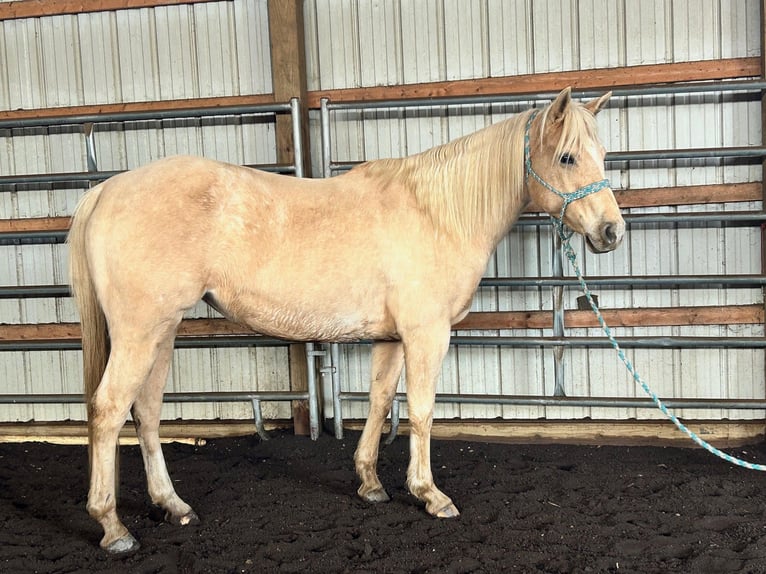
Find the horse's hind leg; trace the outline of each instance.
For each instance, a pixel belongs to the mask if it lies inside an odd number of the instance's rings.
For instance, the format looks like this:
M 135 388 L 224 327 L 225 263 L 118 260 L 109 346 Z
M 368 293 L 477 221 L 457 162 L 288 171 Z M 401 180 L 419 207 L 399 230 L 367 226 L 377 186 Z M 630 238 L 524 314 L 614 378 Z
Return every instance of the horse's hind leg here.
M 90 403 L 88 420 L 91 452 L 91 479 L 87 506 L 89 514 L 100 523 L 104 530 L 104 536 L 100 543 L 101 547 L 112 553 L 129 552 L 139 547 L 137 542 L 118 518 L 116 510 L 115 475 L 116 446 L 119 433 L 126 420 L 132 404 L 154 367 L 158 348 L 165 337 L 158 339 L 149 333 L 114 329 L 110 356 L 102 379 Z
M 404 362 L 403 348 L 400 342 L 378 342 L 373 345 L 371 367 L 373 379 L 370 390 L 370 407 L 367 420 L 355 454 L 356 470 L 362 482 L 358 490 L 359 496 L 369 502 L 384 502 L 390 500 L 377 475 L 377 465 L 379 442 L 384 421 L 390 410 Z
M 149 494 L 153 503 L 165 510 L 165 517 L 168 522 L 178 525 L 198 524 L 198 518 L 190 506 L 176 494 L 167 470 L 159 438 L 159 428 L 163 394 L 173 353 L 173 337 L 166 340 L 159 349 L 157 359 L 148 380 L 139 392 L 132 409 L 133 419 L 143 457 Z

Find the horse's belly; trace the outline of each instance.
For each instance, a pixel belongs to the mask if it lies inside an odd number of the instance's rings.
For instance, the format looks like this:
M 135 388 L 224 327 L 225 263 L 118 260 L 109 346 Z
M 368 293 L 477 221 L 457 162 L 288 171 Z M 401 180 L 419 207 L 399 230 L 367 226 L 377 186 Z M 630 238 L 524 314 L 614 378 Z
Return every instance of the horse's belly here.
M 279 302 L 256 296 L 229 299 L 211 291 L 210 295 L 215 301 L 214 307 L 231 319 L 245 325 L 259 333 L 291 340 L 344 342 L 368 339 L 391 339 L 396 338 L 395 326 L 392 318 L 387 314 L 383 305 L 372 306 L 368 305 L 349 306 L 347 300 L 344 305 Z
M 273 309 L 266 313 L 257 313 L 245 319 L 248 326 L 258 332 L 293 340 L 320 341 L 330 341 L 339 342 L 369 339 L 393 338 L 395 333 L 392 327 L 379 320 L 373 320 L 361 314 L 336 314 L 315 312 L 304 310 Z

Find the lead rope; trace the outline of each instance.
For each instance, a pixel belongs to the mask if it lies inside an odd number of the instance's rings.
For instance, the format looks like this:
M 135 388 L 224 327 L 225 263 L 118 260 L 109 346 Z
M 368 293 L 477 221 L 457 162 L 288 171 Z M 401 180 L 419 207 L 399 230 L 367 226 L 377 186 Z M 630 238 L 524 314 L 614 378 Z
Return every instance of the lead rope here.
M 598 320 L 601 327 L 617 354 L 637 383 L 652 400 L 662 413 L 674 423 L 678 429 L 685 433 L 691 440 L 709 452 L 731 463 L 751 470 L 766 471 L 766 465 L 751 463 L 728 454 L 708 443 L 687 427 L 671 412 L 637 372 L 611 332 L 594 300 L 577 263 L 575 253 L 570 242 L 571 232 L 568 237 L 563 230 L 563 222 L 559 226 L 554 218 L 555 226 L 561 239 L 564 251 L 576 274 L 581 288 Z
M 751 463 L 728 454 L 710 444 L 688 428 L 669 410 L 638 373 L 612 334 L 594 300 L 577 263 L 575 252 L 571 245 L 570 240 L 574 233 L 566 228 L 564 217 L 566 209 L 572 202 L 610 186 L 609 180 L 605 179 L 580 188 L 571 193 L 563 193 L 552 186 L 541 177 L 532 167 L 530 144 L 530 133 L 532 122 L 538 113 L 535 109 L 527 119 L 524 141 L 525 178 L 531 176 L 547 190 L 562 198 L 563 202 L 561 210 L 558 217 L 551 215 L 554 227 L 561 239 L 564 251 L 576 274 L 582 290 L 595 314 L 604 333 L 631 375 L 664 415 L 672 421 L 678 429 L 685 433 L 692 441 L 714 455 L 728 462 L 751 470 L 766 471 L 766 465 Z

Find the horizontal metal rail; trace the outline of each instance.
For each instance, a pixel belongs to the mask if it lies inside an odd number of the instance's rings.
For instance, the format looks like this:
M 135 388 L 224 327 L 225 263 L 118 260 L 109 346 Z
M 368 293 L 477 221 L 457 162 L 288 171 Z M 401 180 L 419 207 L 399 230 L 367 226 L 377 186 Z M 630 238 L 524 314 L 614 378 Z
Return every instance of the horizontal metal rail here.
M 644 337 L 620 337 L 619 342 L 623 349 L 716 349 L 729 348 L 752 349 L 766 349 L 766 337 L 748 337 L 744 336 L 722 337 L 648 336 Z M 564 337 L 529 336 L 518 337 L 504 336 L 475 336 L 453 335 L 450 340 L 450 345 L 496 347 L 529 348 L 542 347 L 589 348 L 604 349 L 611 348 L 611 343 L 604 338 L 568 336 Z M 292 341 L 257 335 L 245 335 L 241 336 L 178 336 L 175 341 L 175 349 L 185 349 L 258 346 L 264 347 L 288 346 Z M 37 340 L 0 340 L 0 352 L 21 351 L 71 351 L 82 350 L 81 341 L 77 339 Z M 372 340 L 358 340 L 357 344 L 371 344 Z M 490 332 L 499 329 L 485 329 Z
M 588 278 L 588 283 L 591 287 L 608 288 L 634 287 L 645 288 L 685 287 L 690 288 L 728 287 L 737 288 L 757 288 L 766 285 L 766 275 L 745 274 L 743 275 L 675 275 L 662 276 L 658 275 L 644 276 L 594 276 Z M 579 280 L 574 277 L 487 277 L 481 279 L 480 287 L 494 287 L 541 288 L 561 286 L 579 288 Z M 68 285 L 32 285 L 30 286 L 0 286 L 0 299 L 39 298 L 63 298 L 72 296 Z
M 451 394 L 436 394 L 436 403 L 472 404 L 477 405 L 499 405 L 553 407 L 588 407 L 656 409 L 655 403 L 650 398 L 616 397 L 596 397 L 500 395 Z M 715 408 L 739 410 L 755 410 L 766 409 L 766 399 L 751 399 L 669 398 L 661 400 L 668 408 L 679 409 L 710 409 Z M 369 401 L 369 394 L 361 392 L 340 392 L 340 398 L 347 401 L 364 402 Z M 406 393 L 396 393 L 395 401 L 406 402 Z
M 548 100 L 557 96 L 556 92 L 479 96 L 420 98 L 381 101 L 349 102 L 334 102 L 327 99 L 322 100 L 321 108 L 323 116 L 322 121 L 325 127 L 329 127 L 329 112 L 336 111 L 419 108 L 474 105 L 474 106 Z M 766 156 L 766 146 L 741 146 L 722 148 L 700 148 L 673 150 L 649 150 L 619 151 L 607 153 L 605 160 L 606 164 L 631 162 L 668 161 L 703 159 L 742 159 L 756 161 Z M 694 83 L 685 83 L 640 87 L 617 88 L 612 90 L 613 97 L 645 97 L 667 95 L 685 95 L 723 92 L 727 93 L 742 92 L 750 93 L 755 97 L 760 98 L 760 91 L 766 89 L 766 82 L 759 80 L 751 81 L 726 81 Z M 333 172 L 346 171 L 363 162 L 349 161 L 333 161 L 328 157 L 324 158 L 326 176 Z M 571 93 L 575 98 L 598 97 L 605 90 L 582 90 Z M 329 151 L 325 142 L 323 152 L 329 157 Z
M 628 226 L 652 225 L 671 225 L 680 224 L 694 226 L 704 226 L 717 225 L 738 226 L 759 225 L 766 222 L 766 212 L 760 211 L 745 210 L 741 211 L 705 212 L 626 213 L 622 216 Z M 546 215 L 526 215 L 518 219 L 514 225 L 515 227 L 524 226 L 546 226 L 551 224 L 551 218 Z
M 25 184 L 48 183 L 61 183 L 94 182 L 102 181 L 124 172 L 126 170 L 114 170 L 112 171 L 78 172 L 50 173 L 17 175 L 0 176 L 0 191 L 13 191 L 14 186 Z M 288 174 L 294 174 L 296 170 L 295 166 L 291 164 L 254 164 L 245 166 L 252 168 L 270 172 Z
M 257 335 L 244 335 L 240 336 L 180 336 L 175 339 L 175 349 L 219 348 L 248 347 L 270 347 L 289 346 L 292 342 L 285 340 Z M 0 341 L 0 352 L 25 351 L 77 351 L 82 349 L 81 340 L 68 339 L 60 340 L 14 340 Z
M 607 288 L 623 288 L 627 287 L 646 288 L 684 287 L 691 288 L 729 287 L 738 288 L 756 288 L 766 285 L 766 275 L 747 274 L 739 275 L 673 275 L 663 276 L 659 275 L 645 276 L 640 275 L 630 276 L 594 276 L 586 278 L 590 287 Z M 480 287 L 554 287 L 559 286 L 580 288 L 579 280 L 575 277 L 490 277 L 481 279 Z
M 264 104 L 200 107 L 183 109 L 163 110 L 156 110 L 91 114 L 67 115 L 48 117 L 13 119 L 0 120 L 0 129 L 11 129 L 30 128 L 95 123 L 121 123 L 147 121 L 225 116 L 236 116 L 285 113 L 292 111 L 289 103 L 275 103 L 273 104 Z
M 648 336 L 646 337 L 619 337 L 619 344 L 624 349 L 732 349 L 736 348 L 759 349 L 766 349 L 766 337 L 694 337 L 672 336 Z M 458 336 L 451 337 L 450 343 L 455 345 L 526 348 L 535 347 L 594 348 L 603 349 L 611 349 L 612 345 L 608 339 L 601 337 L 514 337 L 492 336 Z
M 605 157 L 605 163 L 608 169 L 612 163 L 665 161 L 673 161 L 703 159 L 738 159 L 749 160 L 754 162 L 766 156 L 766 146 L 738 146 L 734 147 L 706 148 L 693 148 L 669 150 L 641 150 L 608 152 Z M 365 162 L 363 161 L 330 161 L 327 167 L 332 172 L 347 171 Z
M 53 117 L 29 118 L 0 120 L 0 130 L 6 130 L 71 125 L 90 125 L 89 133 L 92 137 L 92 125 L 96 124 L 162 121 L 176 119 L 234 116 L 241 116 L 288 113 L 293 114 L 294 124 L 298 117 L 297 110 L 299 104 L 295 98 L 289 102 L 268 104 L 200 107 L 184 109 L 137 111 L 99 114 L 65 115 Z M 0 176 L 0 191 L 8 191 L 19 185 L 90 182 L 101 181 L 118 174 L 123 171 L 98 171 L 92 169 L 85 172 L 52 173 L 44 174 L 25 174 Z M 294 164 L 277 164 L 247 165 L 251 167 L 272 172 L 302 175 L 298 162 Z M 301 142 L 297 142 L 296 157 L 302 153 Z
M 172 403 L 236 402 L 249 402 L 254 399 L 264 401 L 278 401 L 305 400 L 309 398 L 308 391 L 248 391 L 240 392 L 228 391 L 214 392 L 209 392 L 165 393 L 162 401 Z M 83 403 L 83 394 L 0 394 L 0 404 L 78 404 Z

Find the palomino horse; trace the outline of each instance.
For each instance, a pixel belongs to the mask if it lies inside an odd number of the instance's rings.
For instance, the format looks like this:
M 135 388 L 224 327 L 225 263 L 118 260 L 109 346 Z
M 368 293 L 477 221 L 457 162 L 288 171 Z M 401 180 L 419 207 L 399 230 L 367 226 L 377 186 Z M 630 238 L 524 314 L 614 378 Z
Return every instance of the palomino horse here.
M 144 458 L 149 494 L 174 524 L 188 524 L 199 520 L 192 508 L 176 494 L 166 468 L 158 436 L 161 403 L 178 326 L 185 312 L 202 298 L 231 319 L 264 334 L 293 340 L 316 341 L 374 340 L 370 413 L 355 456 L 362 499 L 378 502 L 388 499 L 376 473 L 379 436 L 404 364 L 411 431 L 407 486 L 434 517 L 458 516 L 457 507 L 434 484 L 430 464 L 430 438 L 436 379 L 449 344 L 451 327 L 465 316 L 492 251 L 530 201 L 584 236 L 592 251 L 605 252 L 618 247 L 626 227 L 604 173 L 604 149 L 597 137 L 594 117 L 610 94 L 585 104 L 574 103 L 567 88 L 545 109 L 523 113 L 452 142 L 410 157 L 371 161 L 335 178 L 313 180 L 285 177 L 200 158 L 172 157 L 113 177 L 86 193 L 78 206 L 69 235 L 71 280 L 81 315 L 91 462 L 88 511 L 105 529 L 101 546 L 112 553 L 134 550 L 139 544 L 117 517 L 115 493 L 115 450 L 119 432 L 131 411 Z

